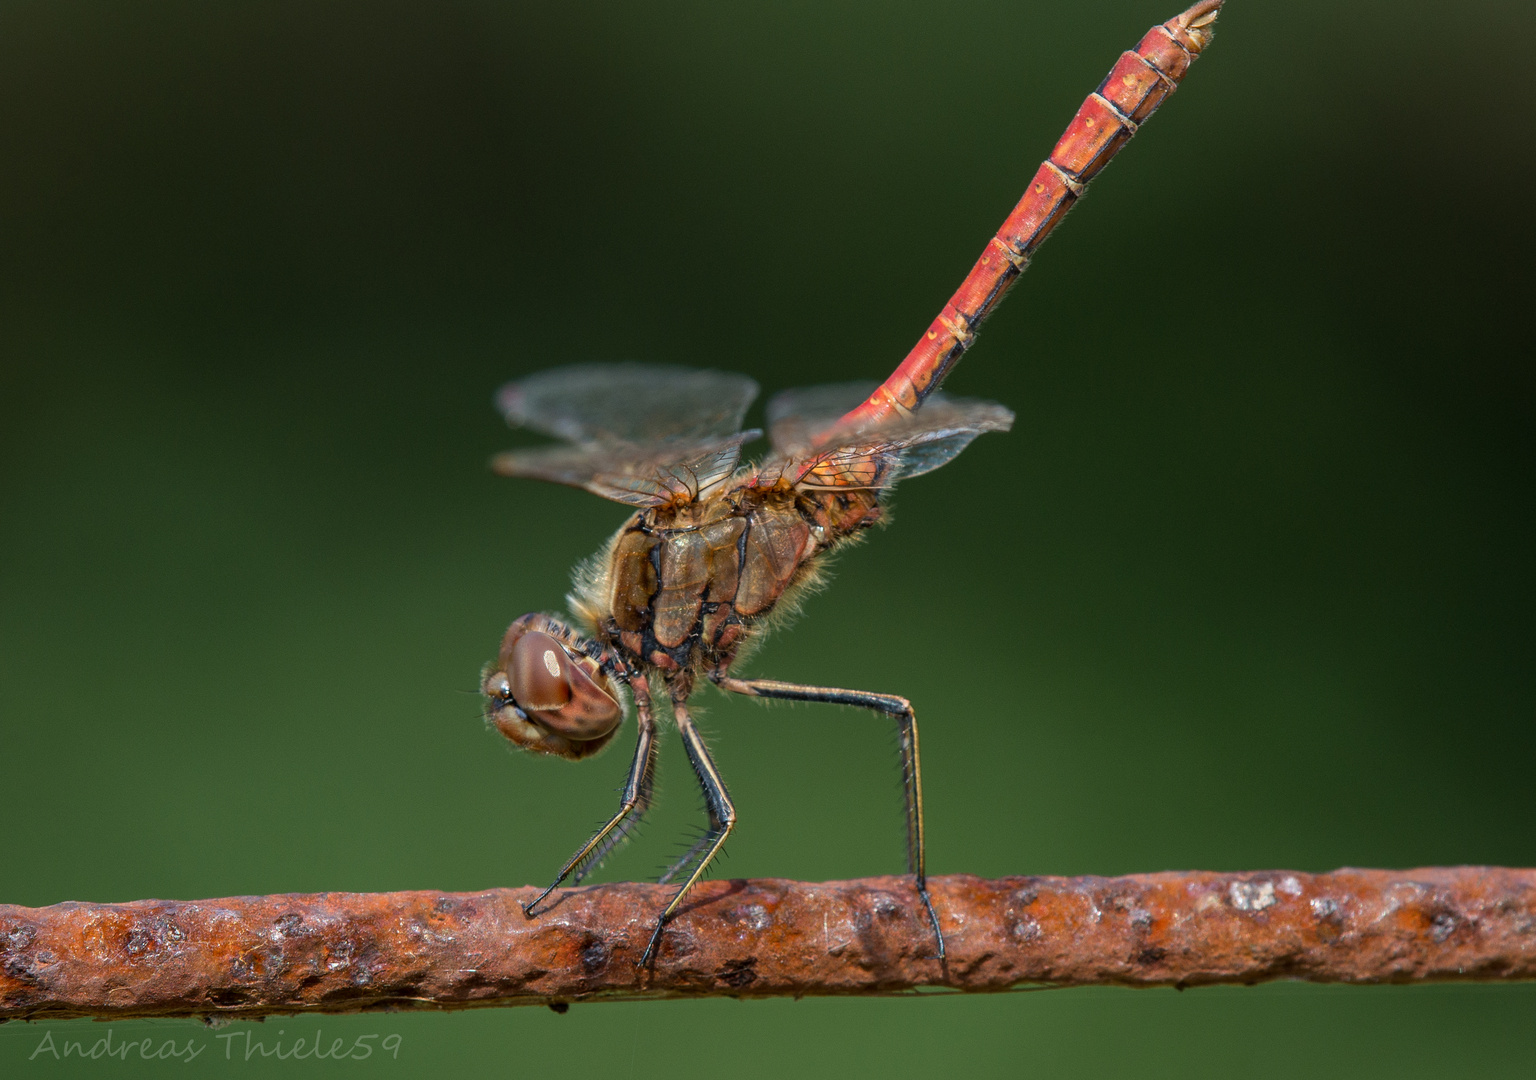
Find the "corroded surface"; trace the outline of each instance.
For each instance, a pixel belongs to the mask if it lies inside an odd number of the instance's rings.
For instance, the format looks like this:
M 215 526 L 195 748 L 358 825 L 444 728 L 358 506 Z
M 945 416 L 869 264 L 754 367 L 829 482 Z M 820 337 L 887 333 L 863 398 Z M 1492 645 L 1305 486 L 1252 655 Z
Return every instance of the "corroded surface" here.
M 1149 986 L 1248 983 L 1283 978 L 1355 983 L 1536 978 L 1536 869 L 1431 868 L 1409 871 L 1342 870 L 1331 873 L 1162 873 L 1119 878 L 945 877 L 929 881 L 950 950 L 947 971 L 932 956 L 932 934 L 909 878 L 888 877 L 816 884 L 773 879 L 701 884 L 669 928 L 653 971 L 634 967 L 669 888 L 634 883 L 597 886 L 560 893 L 548 913 L 530 921 L 518 907 L 535 889 L 434 893 L 276 895 L 187 902 L 67 903 L 36 909 L 0 905 L 0 1018 L 226 1015 L 559 1003 L 591 998 L 891 993 L 927 986 L 994 992 L 1024 983 Z

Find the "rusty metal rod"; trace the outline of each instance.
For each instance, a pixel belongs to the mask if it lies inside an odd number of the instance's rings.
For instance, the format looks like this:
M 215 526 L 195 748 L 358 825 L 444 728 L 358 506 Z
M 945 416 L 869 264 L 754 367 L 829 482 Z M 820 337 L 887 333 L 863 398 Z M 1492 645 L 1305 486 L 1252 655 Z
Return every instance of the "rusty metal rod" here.
M 1393 871 L 1342 869 L 1334 872 L 1160 873 L 1119 877 L 940 877 L 929 881 L 950 951 L 945 968 L 935 959 L 931 929 L 909 878 L 887 877 L 817 884 L 778 880 L 723 880 L 702 884 L 667 930 L 653 970 L 635 967 L 669 889 L 635 883 L 565 890 L 547 913 L 529 920 L 518 905 L 537 894 L 530 888 L 467 893 L 313 894 L 99 904 L 71 902 L 35 909 L 0 904 L 0 1019 L 259 1016 L 387 1009 L 441 1009 L 606 999 L 898 993 L 928 986 L 983 993 L 1031 985 L 1187 986 L 1286 979 L 1355 983 L 1536 979 L 1536 870 L 1464 867 Z

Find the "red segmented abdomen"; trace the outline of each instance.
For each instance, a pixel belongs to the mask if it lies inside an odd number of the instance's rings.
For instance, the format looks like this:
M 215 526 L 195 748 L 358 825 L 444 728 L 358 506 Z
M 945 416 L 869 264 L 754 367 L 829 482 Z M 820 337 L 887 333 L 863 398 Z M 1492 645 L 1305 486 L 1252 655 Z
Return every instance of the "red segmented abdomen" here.
M 896 413 L 914 411 L 942 381 L 974 339 L 974 327 L 996 306 L 1041 243 L 1072 206 L 1086 186 L 1180 82 L 1213 35 L 1210 28 L 1224 0 L 1202 0 L 1181 14 L 1148 32 L 1134 51 L 1125 52 L 1095 92 L 1089 95 L 1014 209 L 955 294 L 896 370 L 866 401 L 843 417 L 836 426 L 866 424 Z

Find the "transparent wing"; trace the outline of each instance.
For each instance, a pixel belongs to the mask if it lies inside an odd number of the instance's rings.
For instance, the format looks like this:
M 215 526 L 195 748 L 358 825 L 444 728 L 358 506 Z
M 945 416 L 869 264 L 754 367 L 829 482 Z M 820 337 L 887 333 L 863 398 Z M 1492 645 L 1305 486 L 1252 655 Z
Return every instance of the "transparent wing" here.
M 742 443 L 762 434 L 757 431 L 740 432 L 743 415 L 757 394 L 757 383 L 744 376 L 705 370 L 627 363 L 578 365 L 550 370 L 501 387 L 496 402 L 509 424 L 549 434 L 572 444 L 503 453 L 493 459 L 493 468 L 504 475 L 542 479 L 578 487 L 625 504 L 643 507 L 692 501 L 706 496 L 734 473 Z
M 643 446 L 622 443 L 582 446 L 553 446 L 503 453 L 493 458 L 492 468 L 502 475 L 541 479 L 582 488 L 607 499 L 641 508 L 694 501 L 707 496 L 734 473 L 742 443 L 762 434 L 753 430 L 722 439 Z
M 785 390 L 769 400 L 767 410 L 769 437 L 774 450 L 791 456 L 812 449 L 815 436 L 866 399 L 879 383 L 872 381 L 856 381 Z
M 836 432 L 808 448 L 802 441 L 859 402 L 856 383 L 781 394 L 770 403 L 769 414 L 778 458 L 770 464 L 800 488 L 883 488 L 941 467 L 960 453 L 979 433 L 1010 430 L 1015 415 L 1003 406 L 991 402 L 933 394 L 918 412 L 873 426 Z
M 497 393 L 497 405 L 510 425 L 525 427 L 580 445 L 621 443 L 639 445 L 661 442 L 692 442 L 729 437 L 740 430 L 745 412 L 758 393 L 756 381 L 742 375 L 677 367 L 623 363 L 575 365 L 549 370 L 503 386 Z

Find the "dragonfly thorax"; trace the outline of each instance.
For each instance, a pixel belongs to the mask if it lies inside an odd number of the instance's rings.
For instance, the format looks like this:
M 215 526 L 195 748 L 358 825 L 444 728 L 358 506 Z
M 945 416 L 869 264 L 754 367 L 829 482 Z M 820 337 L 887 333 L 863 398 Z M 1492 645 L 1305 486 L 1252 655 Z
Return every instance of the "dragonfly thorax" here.
M 781 488 L 758 488 L 744 484 L 713 498 L 685 506 L 646 509 L 628 520 L 580 581 L 572 602 L 600 640 L 615 647 L 642 666 L 668 673 L 691 669 L 723 674 L 747 639 L 801 586 L 813 577 L 818 559 L 881 517 L 877 492 L 799 493 Z

